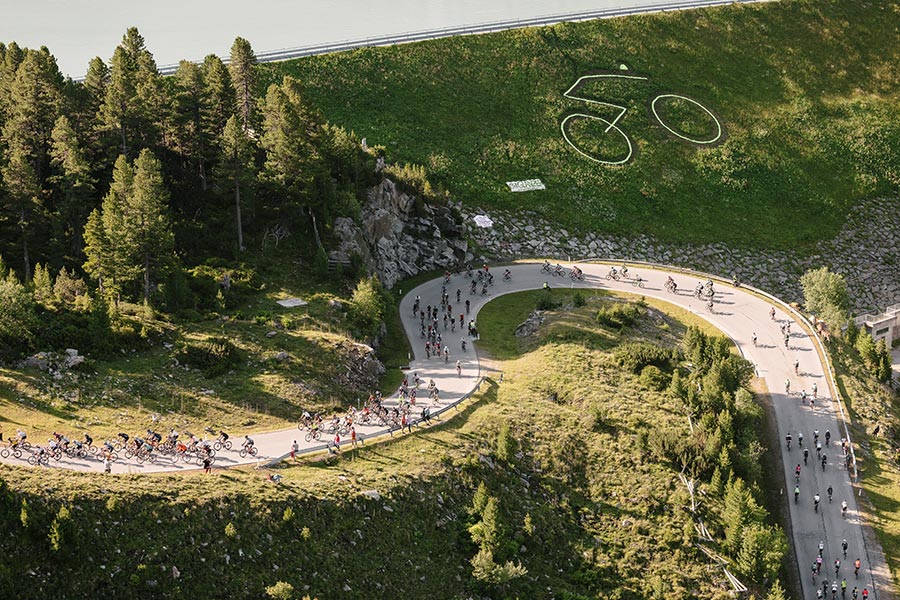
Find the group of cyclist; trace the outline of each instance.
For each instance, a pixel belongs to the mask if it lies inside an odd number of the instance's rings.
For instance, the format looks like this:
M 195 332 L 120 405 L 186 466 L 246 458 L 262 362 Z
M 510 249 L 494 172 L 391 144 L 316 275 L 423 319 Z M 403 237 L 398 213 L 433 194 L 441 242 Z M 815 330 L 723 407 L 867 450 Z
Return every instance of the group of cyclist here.
M 832 436 L 830 430 L 825 430 L 822 435 L 816 428 L 813 432 L 812 445 L 804 445 L 804 434 L 799 430 L 796 435 L 796 442 L 802 453 L 803 465 L 807 465 L 811 449 L 815 451 L 817 460 L 821 465 L 823 471 L 827 470 L 828 460 L 826 449 L 831 446 Z M 839 592 L 842 599 L 847 599 L 848 585 L 846 577 L 841 576 L 841 558 L 835 558 L 834 563 L 834 580 L 823 579 L 821 588 L 816 587 L 816 599 L 824 600 L 830 591 L 831 600 L 836 600 Z M 814 584 L 821 573 L 825 548 L 825 543 L 823 539 L 818 545 L 818 554 L 811 566 L 811 577 Z M 818 394 L 818 389 L 815 381 L 811 387 L 812 393 L 808 395 L 805 389 L 800 391 L 801 404 L 813 407 Z M 803 466 L 798 463 L 794 469 L 795 484 L 793 492 L 795 504 L 799 504 L 801 495 L 800 482 Z M 852 457 L 849 450 L 849 442 L 845 439 L 841 439 L 841 450 L 847 469 L 851 467 Z M 850 592 L 850 597 L 854 600 L 859 598 L 868 599 L 869 595 L 868 588 L 864 587 L 861 592 L 855 585 Z M 811 498 L 813 511 L 818 514 L 822 500 L 819 490 L 814 490 Z M 779 324 L 781 333 L 785 338 L 785 346 L 789 347 L 788 341 L 790 336 L 790 321 Z M 790 431 L 785 436 L 786 450 L 791 453 L 795 439 Z M 840 506 L 842 518 L 846 518 L 849 511 L 847 500 L 841 500 Z M 825 491 L 829 505 L 833 503 L 834 488 L 829 484 Z M 841 543 L 841 555 L 846 560 L 849 544 L 844 538 Z M 854 563 L 854 576 L 858 578 L 861 561 L 858 557 Z M 794 360 L 793 367 L 795 375 L 800 376 L 800 367 L 799 360 Z M 774 306 L 768 311 L 772 321 L 776 320 L 776 312 Z M 786 393 L 790 394 L 791 382 L 789 377 L 785 382 Z M 752 337 L 755 346 L 757 340 L 755 332 Z
M 50 459 L 61 460 L 64 454 L 70 458 L 95 458 L 103 462 L 109 472 L 109 464 L 118 460 L 121 452 L 127 460 L 133 458 L 138 462 L 153 461 L 162 456 L 169 456 L 175 461 L 182 459 L 184 463 L 194 460 L 208 467 L 217 451 L 223 449 L 229 450 L 233 447 L 228 434 L 222 430 L 215 440 L 206 440 L 186 431 L 183 436 L 173 428 L 165 437 L 151 428 L 144 433 L 133 435 L 120 431 L 115 438 L 106 440 L 96 447 L 90 433 L 83 433 L 83 440 L 72 440 L 65 434 L 54 431 L 45 445 L 31 445 L 25 432 L 20 430 L 0 452 L 0 456 L 6 458 L 11 455 L 21 459 L 24 452 L 29 452 L 28 463 L 38 465 L 49 465 Z M 241 456 L 257 454 L 253 440 L 245 435 L 240 452 Z

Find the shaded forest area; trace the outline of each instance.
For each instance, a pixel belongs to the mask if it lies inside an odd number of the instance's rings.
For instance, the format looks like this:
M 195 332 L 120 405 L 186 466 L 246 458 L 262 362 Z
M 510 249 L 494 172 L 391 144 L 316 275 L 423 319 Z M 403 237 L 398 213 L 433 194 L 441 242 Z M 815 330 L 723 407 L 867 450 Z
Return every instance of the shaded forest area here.
M 279 250 L 322 274 L 328 268 L 324 249 L 333 217 L 357 214 L 366 187 L 375 183 L 375 158 L 380 149 L 364 149 L 354 134 L 328 124 L 306 100 L 302 83 L 290 76 L 262 91 L 257 81 L 255 57 L 250 43 L 240 37 L 234 42 L 228 64 L 211 54 L 200 65 L 183 60 L 173 77 L 162 77 L 137 28 L 130 28 L 108 62 L 94 58 L 82 83 L 63 78 L 49 49 L 23 49 L 13 42 L 0 47 L 0 360 L 15 358 L 35 348 L 77 343 L 88 351 L 103 351 L 122 302 L 138 302 L 163 312 L 195 311 L 215 302 L 217 286 L 210 269 L 196 270 L 197 265 L 242 264 L 257 254 L 261 244 L 291 239 Z

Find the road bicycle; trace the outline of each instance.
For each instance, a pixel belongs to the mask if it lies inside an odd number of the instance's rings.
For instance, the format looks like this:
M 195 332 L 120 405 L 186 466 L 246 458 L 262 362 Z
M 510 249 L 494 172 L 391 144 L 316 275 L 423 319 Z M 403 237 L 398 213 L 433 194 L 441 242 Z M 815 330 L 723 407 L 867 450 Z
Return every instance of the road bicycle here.
M 239 457 L 244 458 L 249 455 L 249 456 L 253 457 L 257 456 L 258 452 L 257 448 L 254 446 L 247 447 L 245 445 L 239 452 Z
M 594 162 L 607 165 L 623 165 L 631 161 L 634 155 L 634 145 L 631 139 L 618 125 L 628 110 L 627 107 L 579 95 L 581 89 L 590 81 L 604 81 L 649 82 L 649 78 L 626 71 L 620 72 L 600 72 L 579 77 L 563 94 L 564 98 L 585 103 L 593 107 L 607 107 L 619 111 L 611 121 L 597 115 L 583 112 L 573 111 L 564 116 L 560 123 L 560 128 L 563 138 L 577 153 Z M 670 93 L 658 93 L 650 101 L 650 112 L 655 122 L 671 136 L 681 142 L 708 147 L 719 143 L 724 139 L 725 131 L 719 119 L 705 106 L 692 98 L 680 94 Z M 603 157 L 578 145 L 571 137 L 571 126 L 579 121 L 595 121 L 606 124 L 603 134 L 614 132 L 624 141 L 627 150 L 622 157 Z M 661 111 L 664 104 L 675 100 L 697 107 L 712 123 L 711 132 L 706 138 L 695 137 L 690 134 L 669 123 Z

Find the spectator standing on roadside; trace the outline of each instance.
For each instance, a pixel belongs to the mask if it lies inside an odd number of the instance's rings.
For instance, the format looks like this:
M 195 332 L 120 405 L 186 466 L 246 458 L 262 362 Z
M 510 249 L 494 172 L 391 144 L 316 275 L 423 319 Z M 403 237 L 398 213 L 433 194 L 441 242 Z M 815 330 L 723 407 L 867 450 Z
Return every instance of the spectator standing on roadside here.
M 296 455 L 299 451 L 299 446 L 297 440 L 293 440 L 293 442 L 291 448 L 290 455 L 291 459 L 295 461 L 297 460 Z

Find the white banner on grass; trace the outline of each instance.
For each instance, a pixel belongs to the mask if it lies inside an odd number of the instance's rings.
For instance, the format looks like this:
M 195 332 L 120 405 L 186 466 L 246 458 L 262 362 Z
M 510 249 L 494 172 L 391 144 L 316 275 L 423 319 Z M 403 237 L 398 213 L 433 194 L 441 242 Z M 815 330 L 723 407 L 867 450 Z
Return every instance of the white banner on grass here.
M 546 190 L 545 186 L 540 179 L 531 179 L 529 180 L 506 182 L 511 192 L 522 192 L 540 190 Z

